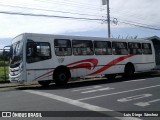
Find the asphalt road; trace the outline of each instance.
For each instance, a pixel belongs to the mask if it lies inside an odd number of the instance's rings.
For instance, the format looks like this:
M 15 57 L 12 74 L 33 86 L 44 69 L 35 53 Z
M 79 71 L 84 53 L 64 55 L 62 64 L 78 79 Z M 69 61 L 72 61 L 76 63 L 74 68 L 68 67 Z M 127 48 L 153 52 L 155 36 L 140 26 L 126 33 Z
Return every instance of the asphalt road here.
M 50 120 L 48 119 L 64 120 L 68 119 L 69 120 L 99 120 L 97 119 L 106 120 L 125 120 L 123 119 L 132 120 L 158 120 L 160 119 L 160 75 L 151 74 L 139 74 L 135 77 L 127 79 L 118 78 L 111 80 L 104 79 L 100 80 L 91 80 L 80 82 L 72 82 L 65 86 L 60 87 L 53 84 L 48 87 L 42 87 L 38 85 L 32 86 L 14 88 L 10 89 L 0 90 L 0 111 L 13 112 L 22 113 L 34 111 L 41 113 L 42 117 L 41 119 Z M 47 115 L 48 116 L 54 116 L 52 117 L 43 117 Z M 16 119 L 18 118 L 6 118 L 9 119 Z M 37 118 L 27 118 L 30 119 L 39 119 Z M 14 117 L 18 114 L 13 114 Z M 159 117 L 152 117 L 158 115 Z M 150 117 L 146 116 L 150 114 Z

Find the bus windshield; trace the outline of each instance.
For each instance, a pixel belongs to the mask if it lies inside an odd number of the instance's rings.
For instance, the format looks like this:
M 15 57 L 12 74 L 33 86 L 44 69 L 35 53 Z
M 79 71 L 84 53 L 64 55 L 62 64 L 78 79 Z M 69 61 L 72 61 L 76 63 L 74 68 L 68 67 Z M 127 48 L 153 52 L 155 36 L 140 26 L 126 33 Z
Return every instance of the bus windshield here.
M 23 55 L 23 48 L 22 50 L 23 46 L 23 43 L 21 39 L 20 41 L 18 41 L 12 44 L 10 52 L 11 52 L 10 62 L 11 66 L 13 65 L 14 66 L 18 64 L 22 61 Z

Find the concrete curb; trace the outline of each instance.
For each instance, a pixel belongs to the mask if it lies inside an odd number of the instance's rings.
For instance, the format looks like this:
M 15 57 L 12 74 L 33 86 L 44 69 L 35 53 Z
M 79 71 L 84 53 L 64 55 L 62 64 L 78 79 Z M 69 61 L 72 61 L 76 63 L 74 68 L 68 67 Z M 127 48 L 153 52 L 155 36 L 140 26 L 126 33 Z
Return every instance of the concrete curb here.
M 37 83 L 26 83 L 22 84 L 16 83 L 2 83 L 4 84 L 0 84 L 0 89 L 3 88 L 17 87 L 20 87 L 25 86 L 23 87 L 27 86 L 36 85 L 40 85 Z
M 7 83 L 9 84 L 4 83 L 2 84 L 0 84 L 0 88 L 4 88 L 13 87 L 17 87 L 18 85 L 19 84 L 15 85 L 17 84 Z

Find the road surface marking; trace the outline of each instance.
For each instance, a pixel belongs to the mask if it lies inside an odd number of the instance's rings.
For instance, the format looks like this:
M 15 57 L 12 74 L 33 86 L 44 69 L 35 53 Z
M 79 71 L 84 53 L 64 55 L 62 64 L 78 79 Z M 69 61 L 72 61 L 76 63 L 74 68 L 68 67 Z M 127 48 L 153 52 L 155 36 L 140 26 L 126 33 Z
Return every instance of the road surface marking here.
M 41 96 L 45 97 L 59 101 L 63 102 L 64 103 L 70 104 L 75 106 L 89 110 L 98 112 L 106 115 L 109 116 L 113 117 L 120 120 L 141 120 L 141 119 L 133 117 L 114 117 L 117 116 L 124 116 L 124 114 L 114 111 L 110 109 L 105 108 L 93 105 L 86 103 L 76 100 L 71 99 L 64 97 L 49 93 L 42 92 L 38 91 L 30 90 L 24 90 L 25 92 Z M 113 113 L 107 113 L 107 111 L 113 111 Z
M 126 102 L 139 99 L 149 97 L 153 95 L 151 94 L 140 94 L 142 95 L 137 95 L 124 98 L 119 99 L 116 101 L 121 102 Z
M 97 89 L 88 91 L 80 92 L 84 94 L 86 93 L 90 93 L 100 91 L 111 90 L 116 88 L 112 88 L 109 87 L 105 88 Z
M 144 81 L 148 79 L 139 79 L 137 80 L 125 81 L 126 82 L 131 82 Z
M 73 92 L 81 91 L 86 90 L 98 88 L 103 87 L 101 86 L 94 86 L 92 87 L 86 88 L 73 90 Z
M 107 94 L 96 96 L 89 97 L 85 98 L 78 99 L 79 101 L 92 99 L 97 98 L 108 96 L 120 94 L 131 92 L 143 90 L 153 88 L 160 87 L 160 85 L 156 85 L 154 86 L 150 86 L 142 88 L 135 89 L 124 91 L 118 92 Z
M 160 100 L 160 99 L 156 99 L 151 101 L 145 102 L 141 102 L 133 104 L 135 105 L 143 107 L 148 106 L 149 106 L 151 102 L 152 103 L 159 102 Z

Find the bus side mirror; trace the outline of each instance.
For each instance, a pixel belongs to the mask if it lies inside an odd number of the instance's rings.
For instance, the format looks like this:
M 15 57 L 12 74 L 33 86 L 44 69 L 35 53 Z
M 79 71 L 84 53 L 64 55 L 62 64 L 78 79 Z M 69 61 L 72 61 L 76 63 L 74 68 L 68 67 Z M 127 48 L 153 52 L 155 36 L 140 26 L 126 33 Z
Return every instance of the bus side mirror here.
M 7 59 L 12 57 L 13 53 L 13 47 L 11 46 L 5 46 L 3 49 L 3 55 L 4 59 Z

